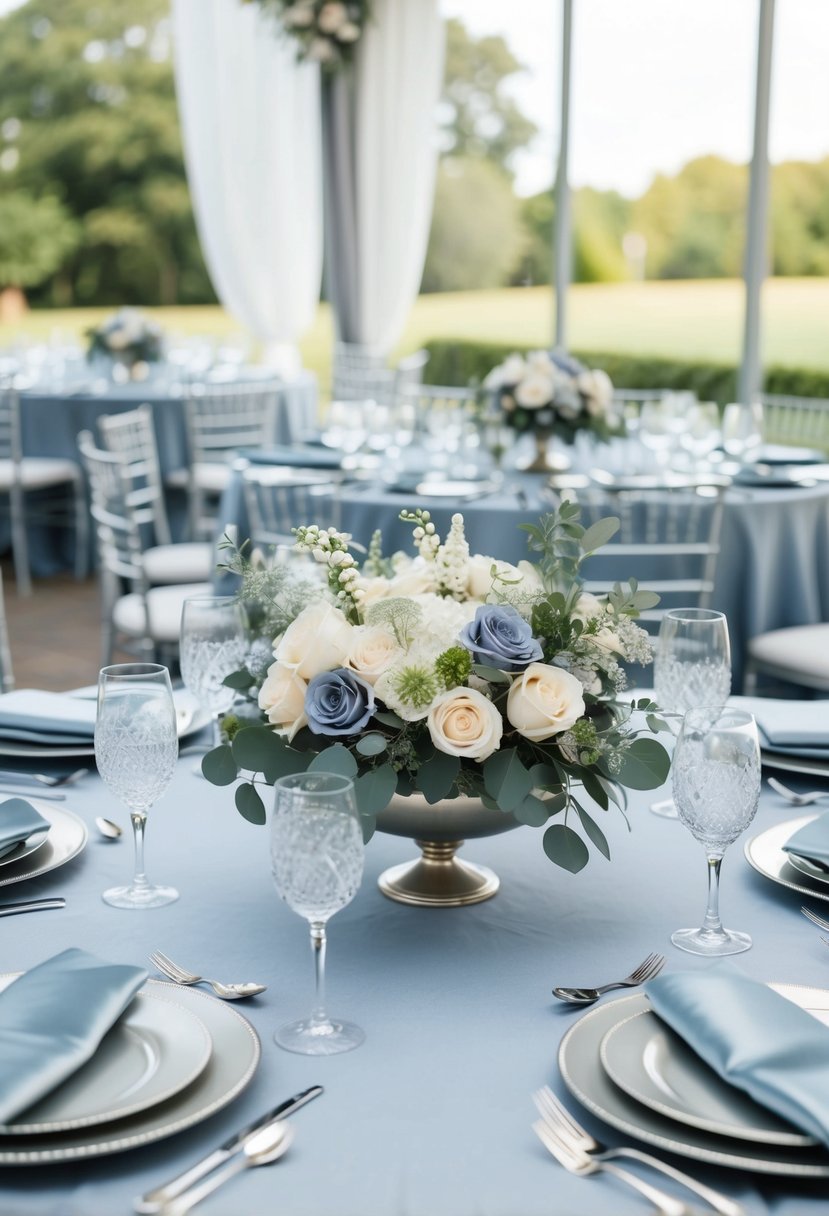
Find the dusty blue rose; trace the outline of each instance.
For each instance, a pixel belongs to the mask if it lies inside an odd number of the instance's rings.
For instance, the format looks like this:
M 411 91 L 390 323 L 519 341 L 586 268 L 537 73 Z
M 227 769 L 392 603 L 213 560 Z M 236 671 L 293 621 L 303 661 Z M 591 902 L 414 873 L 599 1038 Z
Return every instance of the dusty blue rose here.
M 532 636 L 531 627 L 521 616 L 515 608 L 509 605 L 481 605 L 477 610 L 473 621 L 464 626 L 460 634 L 460 642 L 471 652 L 474 662 L 494 667 L 506 672 L 521 672 L 531 663 L 543 659 L 542 645 Z
M 340 668 L 314 676 L 309 683 L 305 697 L 305 711 L 311 731 L 317 734 L 339 737 L 356 734 L 366 726 L 375 708 L 374 690 L 367 682 L 345 668 Z

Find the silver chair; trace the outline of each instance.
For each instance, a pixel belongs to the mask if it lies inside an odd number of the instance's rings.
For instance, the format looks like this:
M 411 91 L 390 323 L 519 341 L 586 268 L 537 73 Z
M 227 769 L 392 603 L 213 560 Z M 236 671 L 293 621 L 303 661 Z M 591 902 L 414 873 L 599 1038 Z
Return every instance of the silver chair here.
M 326 526 L 339 526 L 340 507 L 339 500 L 340 479 L 328 471 L 288 468 L 277 466 L 250 466 L 242 472 L 243 497 L 250 528 L 250 539 L 254 547 L 282 549 L 293 546 L 296 541 L 290 530 L 298 525 L 316 522 L 324 508 Z
M 337 341 L 334 347 L 332 373 L 331 399 L 335 401 L 358 401 L 373 400 L 381 404 L 389 405 L 393 402 L 396 388 L 396 372 L 387 365 L 386 354 L 374 348 L 359 344 Z
M 111 661 L 116 640 L 124 650 L 136 650 L 144 657 L 170 659 L 177 654 L 182 604 L 189 596 L 211 593 L 211 584 L 189 583 L 150 587 L 143 563 L 142 529 L 153 519 L 141 496 L 135 497 L 127 463 L 123 456 L 96 448 L 91 434 L 83 431 L 78 437 L 78 445 L 90 485 L 91 511 L 96 527 L 102 595 L 102 658 L 104 666 Z
M 27 521 L 38 521 L 50 526 L 68 526 L 74 528 L 75 538 L 74 572 L 76 578 L 83 579 L 88 571 L 88 551 L 89 539 L 86 497 L 82 469 L 75 460 L 58 458 L 23 457 L 20 424 L 20 396 L 13 386 L 0 387 L 0 494 L 8 495 L 11 527 L 12 553 L 18 594 L 28 596 L 32 590 L 27 529 Z M 46 497 L 47 491 L 64 491 L 59 501 Z M 71 510 L 67 510 L 67 495 L 71 497 Z M 31 499 L 34 494 L 40 495 L 36 500 Z
M 102 416 L 97 422 L 105 450 L 124 458 L 125 464 L 125 477 L 129 481 L 132 505 L 142 510 L 141 542 L 144 573 L 150 585 L 209 581 L 215 566 L 215 554 L 212 544 L 205 542 L 172 543 L 166 508 L 151 406 L 143 405 L 136 409 L 119 414 Z
M 192 387 L 185 399 L 185 414 L 188 438 L 190 466 L 182 478 L 188 494 L 188 512 L 191 539 L 212 538 L 215 528 L 215 511 L 210 511 L 228 484 L 231 476 L 231 459 L 241 448 L 258 448 L 274 441 L 275 424 L 282 385 L 280 380 L 265 383 L 222 385 L 197 385 Z M 176 484 L 177 478 L 168 478 L 168 484 Z
M 763 437 L 765 442 L 808 447 L 829 451 L 829 400 L 769 394 L 763 394 L 760 399 L 763 407 Z
M 9 643 L 3 586 L 2 573 L 0 573 L 0 692 L 11 691 L 14 687 L 14 680 L 10 647 Z

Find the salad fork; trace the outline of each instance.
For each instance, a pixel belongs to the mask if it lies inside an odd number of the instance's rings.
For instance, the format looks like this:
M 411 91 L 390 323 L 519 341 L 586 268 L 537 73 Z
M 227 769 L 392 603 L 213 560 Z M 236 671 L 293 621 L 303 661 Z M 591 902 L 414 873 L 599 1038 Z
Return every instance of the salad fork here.
M 549 1088 L 545 1086 L 532 1096 L 541 1117 L 541 1121 L 549 1133 L 572 1148 L 573 1153 L 582 1153 L 592 1162 L 605 1164 L 616 1158 L 630 1159 L 647 1165 L 688 1189 L 704 1200 L 722 1216 L 744 1216 L 744 1208 L 727 1197 L 653 1156 L 636 1149 L 622 1147 L 607 1149 L 583 1128 Z
M 794 806 L 808 806 L 822 799 L 829 798 L 829 791 L 815 791 L 800 793 L 791 789 L 775 778 L 770 776 L 767 780 L 771 788 Z
M 186 986 L 202 983 L 208 984 L 217 996 L 225 1000 L 237 1000 L 258 995 L 266 990 L 266 986 L 254 983 L 228 984 L 206 978 L 181 968 L 161 952 L 155 952 L 150 955 L 150 960 L 159 971 L 175 983 Z
M 615 988 L 636 987 L 655 977 L 665 965 L 665 957 L 660 954 L 651 953 L 632 973 L 622 980 L 594 988 L 572 987 L 557 987 L 552 990 L 555 996 L 564 1001 L 580 1005 L 592 1004 L 603 994 Z

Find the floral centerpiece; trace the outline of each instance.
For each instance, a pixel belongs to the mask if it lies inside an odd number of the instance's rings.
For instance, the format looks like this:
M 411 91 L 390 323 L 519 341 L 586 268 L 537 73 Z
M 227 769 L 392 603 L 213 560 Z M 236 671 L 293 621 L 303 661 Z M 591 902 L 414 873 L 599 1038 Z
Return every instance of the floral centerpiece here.
M 492 393 L 506 423 L 519 432 L 530 432 L 535 436 L 538 450 L 536 461 L 529 467 L 537 472 L 548 467 L 546 448 L 552 434 L 571 445 L 580 431 L 588 431 L 603 441 L 620 432 L 621 416 L 614 403 L 612 382 L 604 370 L 589 370 L 577 360 L 561 351 L 550 352 L 539 350 L 523 356 L 514 354 L 492 370 L 484 380 L 484 389 Z
M 416 555 L 383 556 L 378 533 L 361 565 L 347 534 L 313 525 L 295 528 L 297 550 L 312 556 L 327 581 L 299 580 L 289 566 L 262 567 L 226 540 L 227 568 L 242 576 L 241 595 L 261 613 L 256 632 L 268 642 L 247 668 L 226 678 L 253 710 L 225 718 L 227 742 L 204 757 L 203 772 L 216 785 L 237 784 L 235 805 L 244 817 L 258 824 L 266 820 L 259 786 L 304 769 L 332 770 L 353 777 L 367 839 L 395 799 L 419 798 L 435 820 L 435 839 L 446 839 L 441 817 L 451 820 L 454 800 L 473 799 L 494 824 L 485 834 L 522 824 L 545 828 L 542 845 L 551 862 L 576 873 L 588 860 L 588 842 L 607 858 L 610 848 L 595 811 L 625 806 L 624 786 L 647 790 L 662 785 L 670 766 L 667 754 L 654 735 L 662 726 L 650 701 L 635 706 L 646 714 L 641 727 L 631 724 L 632 703 L 621 702 L 626 679 L 621 662 L 647 663 L 652 644 L 634 619 L 659 598 L 629 582 L 598 598 L 583 592 L 578 571 L 583 558 L 613 536 L 619 521 L 607 518 L 584 530 L 576 503 L 563 503 L 558 511 L 525 528 L 535 562 L 508 563 L 469 551 L 460 514 L 442 542 L 427 511 L 402 512 L 401 518 L 412 524 Z
M 87 331 L 89 342 L 87 357 L 91 359 L 97 356 L 104 356 L 126 369 L 138 380 L 146 377 L 149 363 L 160 361 L 163 357 L 163 337 L 161 328 L 136 310 L 125 307 L 108 317 L 98 326 Z
M 264 10 L 275 15 L 286 32 L 296 39 L 298 58 L 316 62 L 326 69 L 333 69 L 350 60 L 368 19 L 368 0 L 270 0 L 256 0 Z

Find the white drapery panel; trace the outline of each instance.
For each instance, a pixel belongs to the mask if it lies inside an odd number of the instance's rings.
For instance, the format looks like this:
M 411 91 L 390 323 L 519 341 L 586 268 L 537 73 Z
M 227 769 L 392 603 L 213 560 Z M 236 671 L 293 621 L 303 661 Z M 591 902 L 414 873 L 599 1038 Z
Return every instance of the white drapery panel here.
M 319 297 L 322 260 L 321 152 L 318 67 L 297 64 L 293 44 L 279 34 L 272 19 L 262 16 L 258 5 L 232 0 L 173 0 L 176 82 L 188 179 L 202 248 L 217 295 L 230 312 L 265 345 L 265 360 L 288 372 L 299 364 L 295 343 L 314 318 Z

